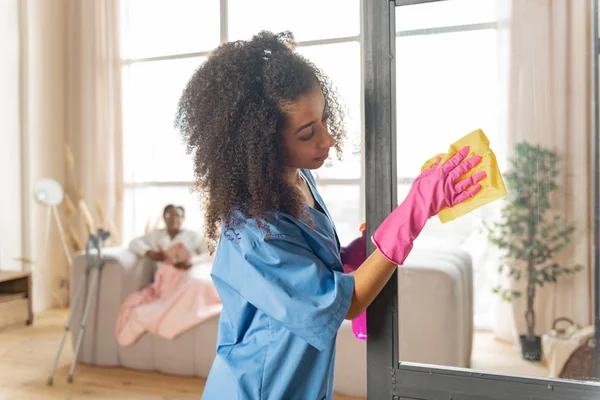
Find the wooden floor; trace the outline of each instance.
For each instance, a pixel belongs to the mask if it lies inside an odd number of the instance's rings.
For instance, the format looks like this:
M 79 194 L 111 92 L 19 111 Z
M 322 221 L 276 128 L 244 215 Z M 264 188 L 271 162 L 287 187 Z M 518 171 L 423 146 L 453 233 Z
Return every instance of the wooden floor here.
M 0 400 L 76 400 L 83 399 L 106 400 L 167 400 L 200 399 L 205 382 L 198 378 L 189 378 L 118 368 L 104 368 L 81 365 L 76 366 L 73 383 L 69 384 L 66 380 L 72 356 L 72 349 L 69 339 L 66 343 L 52 386 L 47 386 L 47 380 L 61 339 L 68 314 L 66 310 L 50 310 L 37 315 L 33 327 L 23 327 L 0 331 Z M 359 400 L 355 398 L 337 395 L 335 400 Z
M 204 381 L 197 378 L 188 378 L 116 368 L 105 368 L 77 365 L 75 371 L 75 378 L 72 384 L 67 383 L 66 379 L 72 355 L 70 340 L 66 343 L 52 387 L 47 386 L 47 380 L 55 356 L 68 314 L 66 310 L 52 310 L 37 315 L 34 326 L 9 329 L 0 332 L 0 400 L 72 400 L 83 399 L 106 400 L 160 400 L 199 399 L 204 386 Z M 528 375 L 544 375 L 548 372 L 543 364 L 528 363 L 520 359 L 518 351 L 506 344 L 495 341 L 490 334 L 477 334 L 474 341 L 473 367 L 481 371 L 505 372 Z M 336 396 L 336 400 L 352 400 L 352 397 Z

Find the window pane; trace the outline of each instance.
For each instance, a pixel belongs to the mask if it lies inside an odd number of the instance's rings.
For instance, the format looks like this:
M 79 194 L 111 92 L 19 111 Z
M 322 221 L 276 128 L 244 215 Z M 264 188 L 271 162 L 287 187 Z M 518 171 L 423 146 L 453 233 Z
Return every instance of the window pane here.
M 497 20 L 497 0 L 454 0 L 448 1 L 434 2 L 408 6 L 396 7 L 396 32 L 420 29 L 436 28 L 443 27 L 493 22 Z
M 126 182 L 157 181 L 192 181 L 193 175 L 191 157 L 187 156 L 179 133 L 174 129 L 174 119 L 178 101 L 185 86 L 196 68 L 203 62 L 205 58 L 190 58 L 186 59 L 137 63 L 125 68 L 124 73 L 125 92 L 124 121 L 124 170 Z
M 397 64 L 396 68 L 397 92 L 397 138 L 398 156 L 397 161 L 399 177 L 414 177 L 418 175 L 422 164 L 436 154 L 446 152 L 450 144 L 465 135 L 479 128 L 485 132 L 498 156 L 502 158 L 504 146 L 497 136 L 500 108 L 498 104 L 499 80 L 495 29 L 466 32 L 399 37 L 396 44 Z
M 181 205 L 185 208 L 186 214 L 184 224 L 185 228 L 200 232 L 203 232 L 203 215 L 197 194 L 193 192 L 187 187 L 182 186 L 180 187 L 155 187 L 133 188 L 126 189 L 125 194 L 124 221 L 123 225 L 124 237 L 124 243 L 127 245 L 134 238 L 143 234 L 147 224 L 154 226 L 163 227 L 162 213 L 164 208 L 167 204 Z
M 360 212 L 360 205 L 361 201 L 360 194 L 360 187 L 358 184 L 354 185 L 328 185 L 317 183 L 318 189 L 334 221 L 341 244 L 345 245 L 360 235 L 359 227 L 364 221 L 364 217 Z
M 296 40 L 303 41 L 338 37 L 355 36 L 359 34 L 360 25 L 359 0 L 308 0 L 293 3 L 279 0 L 228 0 L 229 22 L 229 40 L 249 39 L 255 34 L 262 30 L 268 30 L 276 33 L 286 30 L 290 30 L 294 33 Z M 332 21 L 331 16 L 336 16 Z
M 140 58 L 206 51 L 210 50 L 218 45 L 220 40 L 220 21 L 219 17 L 220 9 L 219 0 L 122 0 L 121 24 L 123 31 L 122 53 L 124 58 Z
M 347 111 L 346 116 L 347 138 L 345 144 L 343 156 L 343 162 L 339 162 L 335 157 L 331 157 L 331 165 L 327 165 L 315 172 L 315 176 L 323 178 L 359 178 L 361 174 L 360 140 L 361 124 L 361 97 L 361 74 L 360 47 L 359 42 L 350 42 L 338 44 L 302 47 L 298 48 L 298 52 L 310 60 L 328 76 L 335 87 Z
M 500 89 L 495 29 L 463 32 L 397 37 L 397 93 L 397 165 L 399 177 L 416 177 L 420 172 L 420 167 L 426 160 L 439 153 L 445 153 L 451 143 L 474 130 L 480 128 L 486 133 L 499 160 L 504 160 L 505 138 L 499 138 L 500 113 L 504 111 L 499 107 Z M 490 327 L 490 305 L 495 301 L 491 289 L 493 279 L 488 272 L 490 262 L 495 263 L 497 259 L 491 254 L 492 248 L 478 234 L 482 219 L 492 217 L 497 209 L 497 204 L 490 204 L 444 225 L 436 218 L 431 218 L 415 243 L 415 247 L 428 249 L 459 248 L 465 249 L 473 259 L 474 299 L 474 319 L 476 328 L 485 329 Z M 411 186 L 404 184 L 398 186 L 398 199 L 402 202 Z M 495 264 L 491 268 L 498 268 Z

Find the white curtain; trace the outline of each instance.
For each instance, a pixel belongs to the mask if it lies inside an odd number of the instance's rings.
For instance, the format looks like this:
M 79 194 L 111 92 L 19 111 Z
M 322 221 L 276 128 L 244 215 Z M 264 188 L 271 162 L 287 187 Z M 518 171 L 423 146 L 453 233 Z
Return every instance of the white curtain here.
M 93 229 L 100 227 L 111 231 L 112 243 L 120 243 L 123 199 L 121 97 L 121 70 L 119 48 L 118 15 L 118 0 L 97 0 L 91 1 L 67 0 L 66 91 L 66 140 L 71 159 L 67 159 L 67 189 L 77 213 L 70 217 L 70 210 L 66 209 L 68 230 L 75 226 L 72 233 L 84 246 L 87 234 L 83 228 L 86 223 Z
M 534 144 L 539 144 L 557 152 L 560 159 L 559 191 L 553 199 L 554 211 L 576 226 L 573 242 L 556 261 L 566 266 L 581 264 L 585 269 L 574 276 L 562 277 L 556 285 L 547 285 L 538 292 L 535 304 L 536 314 L 536 334 L 540 335 L 548 331 L 556 317 L 566 316 L 583 326 L 591 323 L 592 303 L 591 235 L 592 231 L 591 172 L 591 49 L 590 2 L 583 0 L 500 0 L 500 61 L 503 66 L 503 79 L 506 84 L 505 130 L 508 143 L 508 157 L 512 156 L 515 144 L 525 140 Z M 516 334 L 526 333 L 525 311 L 526 301 L 524 297 L 510 304 L 499 301 L 496 305 L 494 331 L 497 338 L 514 341 Z M 523 289 L 524 282 L 515 283 L 503 278 L 504 282 L 515 288 Z

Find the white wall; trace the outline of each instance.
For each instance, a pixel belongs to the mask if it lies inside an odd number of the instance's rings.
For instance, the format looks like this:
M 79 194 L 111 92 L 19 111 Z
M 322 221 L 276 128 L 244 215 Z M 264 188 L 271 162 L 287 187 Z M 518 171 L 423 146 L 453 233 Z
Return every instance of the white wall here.
M 20 270 L 21 265 L 13 259 L 23 256 L 22 239 L 22 215 L 21 154 L 19 77 L 19 27 L 18 0 L 0 0 L 0 73 L 0 270 Z

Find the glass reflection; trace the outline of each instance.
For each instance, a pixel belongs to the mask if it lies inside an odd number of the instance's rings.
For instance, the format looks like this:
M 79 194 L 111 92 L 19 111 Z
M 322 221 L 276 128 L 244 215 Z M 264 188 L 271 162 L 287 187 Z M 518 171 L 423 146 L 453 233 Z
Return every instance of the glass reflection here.
M 443 225 L 436 217 L 429 222 L 404 266 L 399 269 L 399 349 L 401 361 L 476 369 L 480 371 L 592 381 L 593 377 L 593 295 L 591 182 L 593 178 L 591 120 L 591 8 L 588 2 L 553 2 L 492 0 L 464 0 L 451 0 L 396 8 L 396 46 L 398 194 L 401 203 L 424 162 L 439 153 L 447 153 L 451 144 L 471 132 L 482 128 L 495 154 L 509 195 Z

